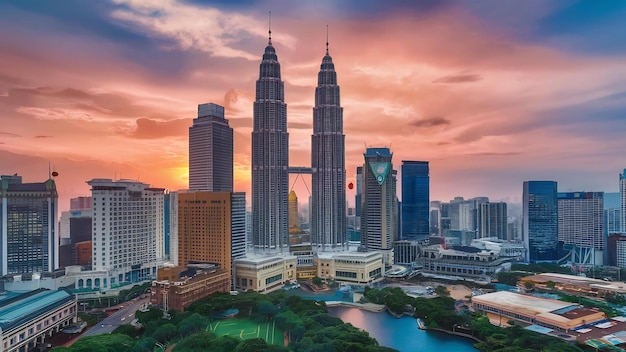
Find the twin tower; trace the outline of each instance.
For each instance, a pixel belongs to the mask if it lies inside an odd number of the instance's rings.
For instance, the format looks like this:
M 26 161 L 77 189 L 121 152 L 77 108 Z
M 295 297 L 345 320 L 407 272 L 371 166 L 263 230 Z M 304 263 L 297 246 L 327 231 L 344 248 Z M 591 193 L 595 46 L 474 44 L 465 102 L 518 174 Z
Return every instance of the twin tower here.
M 269 40 L 261 61 L 259 78 L 256 82 L 256 94 L 253 111 L 252 155 L 252 239 L 255 252 L 276 253 L 286 251 L 289 245 L 288 231 L 289 157 L 289 135 L 287 129 L 287 106 L 284 100 L 284 83 L 281 78 L 280 67 L 275 49 L 272 44 L 270 31 Z M 310 205 L 311 242 L 317 251 L 338 250 L 346 246 L 346 196 L 345 137 L 343 133 L 343 110 L 340 104 L 340 91 L 334 66 L 326 43 L 326 50 L 318 76 L 318 84 L 315 91 L 315 104 L 313 108 L 313 132 L 311 140 L 311 157 L 312 191 Z

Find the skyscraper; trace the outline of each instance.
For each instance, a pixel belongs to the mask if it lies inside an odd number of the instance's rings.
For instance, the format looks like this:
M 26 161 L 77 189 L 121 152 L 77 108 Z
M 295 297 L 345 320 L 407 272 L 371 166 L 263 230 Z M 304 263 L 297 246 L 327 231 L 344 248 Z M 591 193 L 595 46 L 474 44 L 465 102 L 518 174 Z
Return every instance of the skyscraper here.
M 355 206 L 355 214 L 357 218 L 360 218 L 362 209 L 362 198 L 363 170 L 363 166 L 358 166 L 356 169 L 356 179 Z
M 58 196 L 55 183 L 52 179 L 39 183 L 22 183 L 22 177 L 16 174 L 12 176 L 0 175 L 0 275 L 51 272 L 58 267 L 58 227 L 57 223 L 58 205 Z
M 218 263 L 225 271 L 231 272 L 231 250 L 232 246 L 231 237 L 231 192 L 217 192 L 191 191 L 189 192 L 179 192 L 178 197 L 178 253 L 180 265 L 203 262 Z
M 229 122 L 224 117 L 224 108 L 218 104 L 208 103 L 198 105 L 198 117 L 193 120 L 193 124 L 189 129 L 189 189 L 197 191 L 226 192 L 233 192 L 233 129 L 229 126 Z
M 346 244 L 347 221 L 346 216 L 346 192 L 345 185 L 346 181 L 345 160 L 345 137 L 343 133 L 343 110 L 340 104 L 340 89 L 337 83 L 337 77 L 331 57 L 328 51 L 328 41 L 318 76 L 318 85 L 315 91 L 315 106 L 313 110 L 313 128 L 311 158 L 312 175 L 311 220 L 311 242 L 323 251 L 328 248 L 340 248 Z
M 298 208 L 298 199 L 296 193 L 292 190 L 289 194 L 289 229 L 290 233 L 299 233 L 300 231 L 299 209 Z
M 551 181 L 525 181 L 523 184 L 523 235 L 526 247 L 528 251 L 528 259 L 531 262 L 546 261 L 554 261 L 558 259 L 558 216 L 557 193 L 557 182 Z
M 156 268 L 162 265 L 165 256 L 164 249 L 164 188 L 152 188 L 147 184 L 130 180 L 94 179 L 86 182 L 91 186 L 93 205 L 92 236 L 93 260 L 92 267 L 96 275 L 106 271 L 106 277 L 93 279 L 93 287 L 114 287 L 121 284 L 131 282 L 137 282 L 156 278 Z M 88 279 L 85 284 L 90 288 L 92 280 Z
M 603 208 L 603 192 L 560 192 L 558 195 L 558 234 L 559 240 L 566 244 L 570 244 L 585 248 L 593 248 L 597 250 L 606 250 L 606 243 L 604 233 Z
M 623 172 L 619 177 L 619 185 L 621 201 L 621 219 L 620 223 L 621 227 L 621 231 L 622 233 L 626 233 L 626 170 L 625 168 Z
M 401 168 L 402 192 L 402 201 L 401 210 L 402 224 L 401 239 L 415 241 L 425 239 L 429 237 L 429 210 L 430 205 L 429 192 L 429 165 L 427 161 L 409 161 L 403 160 Z
M 363 202 L 361 228 L 361 249 L 366 251 L 377 250 L 387 252 L 385 262 L 390 264 L 393 260 L 392 251 L 397 232 L 397 202 L 395 177 L 393 177 L 392 154 L 388 148 L 367 148 L 364 155 L 365 163 L 363 167 Z
M 271 33 L 260 66 L 259 78 L 256 82 L 256 96 L 253 108 L 252 157 L 252 239 L 254 250 L 267 253 L 282 251 L 288 247 L 288 195 L 289 191 L 288 154 L 287 106 L 284 102 L 284 83 L 281 79 L 280 66 L 275 50 L 271 43 Z
M 504 240 L 508 240 L 507 229 L 508 229 L 507 204 L 503 202 L 488 202 L 479 204 L 478 238 L 493 237 Z

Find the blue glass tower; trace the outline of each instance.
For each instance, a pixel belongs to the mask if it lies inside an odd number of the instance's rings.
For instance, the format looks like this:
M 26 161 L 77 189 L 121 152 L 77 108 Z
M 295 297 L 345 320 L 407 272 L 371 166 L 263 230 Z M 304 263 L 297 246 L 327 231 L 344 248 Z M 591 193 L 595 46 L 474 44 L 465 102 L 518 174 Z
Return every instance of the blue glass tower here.
M 525 181 L 523 184 L 523 233 L 525 244 L 527 251 L 527 259 L 531 262 L 554 261 L 558 260 L 558 215 L 557 182 L 551 181 Z
M 429 206 L 430 202 L 429 195 L 429 163 L 426 161 L 409 161 L 403 160 L 401 168 L 402 196 L 402 203 L 401 210 L 402 224 L 401 239 L 414 241 L 428 238 L 429 234 Z

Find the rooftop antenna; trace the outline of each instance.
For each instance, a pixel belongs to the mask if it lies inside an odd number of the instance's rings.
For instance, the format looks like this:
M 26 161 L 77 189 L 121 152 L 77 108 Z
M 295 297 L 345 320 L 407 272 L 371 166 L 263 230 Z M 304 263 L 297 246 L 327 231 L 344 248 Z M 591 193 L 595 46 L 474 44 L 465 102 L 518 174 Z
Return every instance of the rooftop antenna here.
M 329 50 L 328 33 L 328 23 L 326 26 L 326 55 L 329 55 Z
M 269 11 L 269 21 L 268 25 L 269 33 L 269 40 L 268 44 L 270 45 L 272 44 L 271 39 L 271 11 Z
M 48 165 L 48 178 L 51 179 L 51 164 L 49 160 Z

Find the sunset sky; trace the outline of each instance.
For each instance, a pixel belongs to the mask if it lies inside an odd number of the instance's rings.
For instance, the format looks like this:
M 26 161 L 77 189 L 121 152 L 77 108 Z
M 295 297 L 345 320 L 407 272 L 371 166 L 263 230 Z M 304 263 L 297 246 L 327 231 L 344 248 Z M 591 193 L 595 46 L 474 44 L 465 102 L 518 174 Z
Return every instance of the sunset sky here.
M 85 181 L 94 178 L 128 178 L 175 190 L 187 187 L 188 129 L 200 103 L 211 102 L 223 105 L 235 135 L 235 190 L 249 192 L 252 116 L 255 84 L 263 51 L 267 44 L 268 11 L 272 10 L 272 40 L 282 67 L 290 137 L 290 165 L 309 167 L 314 90 L 329 27 L 330 52 L 338 74 L 346 140 L 347 182 L 354 182 L 356 166 L 362 164 L 365 147 L 391 147 L 395 168 L 400 170 L 401 160 L 430 160 L 431 199 L 448 200 L 455 196 L 487 196 L 494 200 L 520 202 L 523 180 L 558 180 L 560 191 L 617 191 L 619 174 L 626 166 L 626 1 L 479 0 L 355 1 L 222 1 L 129 0 L 93 1 L 75 0 L 39 1 L 0 1 L 0 174 L 21 174 L 27 183 L 47 180 L 49 161 L 56 171 L 62 210 L 69 208 L 69 198 L 90 193 Z M 300 199 L 307 199 L 305 183 L 294 183 Z M 354 190 L 347 197 L 353 204 Z

